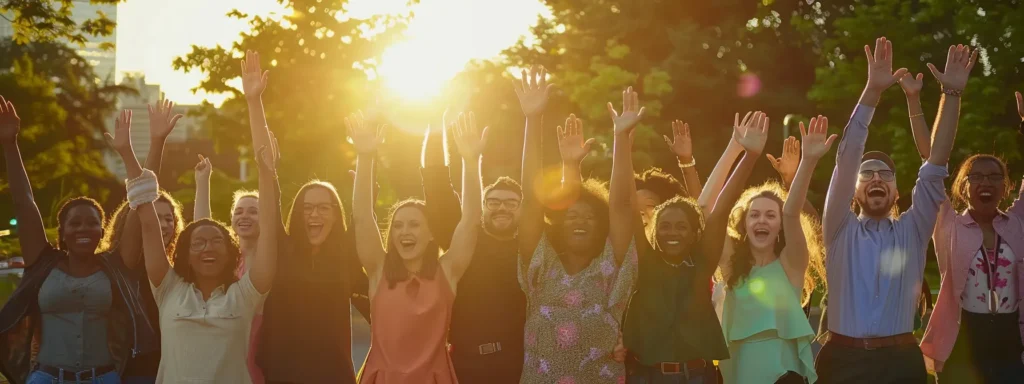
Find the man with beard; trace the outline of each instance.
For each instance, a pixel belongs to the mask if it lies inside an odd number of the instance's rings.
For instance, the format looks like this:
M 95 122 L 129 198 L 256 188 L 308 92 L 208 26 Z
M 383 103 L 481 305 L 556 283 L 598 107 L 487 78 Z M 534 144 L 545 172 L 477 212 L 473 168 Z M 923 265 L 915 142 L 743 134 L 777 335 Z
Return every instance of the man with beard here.
M 844 132 L 826 200 L 823 223 L 830 311 L 828 326 L 830 334 L 815 362 L 820 383 L 925 383 L 927 379 L 922 353 L 912 332 L 922 283 L 927 249 L 941 203 L 946 197 L 943 181 L 948 175 L 946 167 L 956 133 L 961 95 L 976 57 L 967 46 L 951 46 L 943 74 L 930 64 L 929 68 L 941 84 L 942 94 L 928 159 L 921 167 L 912 196 L 912 206 L 901 215 L 896 215 L 897 192 L 893 161 L 882 152 L 864 153 L 869 123 L 882 92 L 902 77 L 907 69 L 892 70 L 892 44 L 883 37 L 876 40 L 874 53 L 865 45 L 869 67 L 867 84 Z M 850 211 L 851 200 L 860 211 L 858 215 Z

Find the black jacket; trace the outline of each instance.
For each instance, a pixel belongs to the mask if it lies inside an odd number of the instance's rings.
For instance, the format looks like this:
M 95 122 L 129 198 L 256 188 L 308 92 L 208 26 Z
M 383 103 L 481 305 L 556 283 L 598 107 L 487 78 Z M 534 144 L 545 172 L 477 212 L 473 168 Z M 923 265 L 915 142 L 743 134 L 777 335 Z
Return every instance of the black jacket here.
M 12 384 L 24 383 L 34 364 L 38 351 L 41 320 L 38 303 L 38 297 L 42 284 L 59 262 L 68 258 L 67 252 L 47 246 L 36 261 L 25 270 L 24 277 L 15 291 L 0 311 L 0 371 Z M 140 286 L 149 282 L 140 280 L 141 272 L 129 269 L 123 262 L 117 251 L 101 254 L 101 268 L 111 281 L 113 298 L 108 324 L 108 346 L 120 375 L 132 359 L 139 354 L 152 352 L 159 349 L 159 337 L 143 307 L 144 298 L 140 298 Z

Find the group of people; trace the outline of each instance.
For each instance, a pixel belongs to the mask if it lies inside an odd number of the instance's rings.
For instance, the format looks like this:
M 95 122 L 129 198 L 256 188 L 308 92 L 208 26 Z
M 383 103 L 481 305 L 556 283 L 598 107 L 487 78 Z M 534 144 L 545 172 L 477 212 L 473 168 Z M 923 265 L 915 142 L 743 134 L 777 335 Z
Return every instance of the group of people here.
M 658 169 L 634 173 L 632 139 L 645 111 L 632 87 L 623 91 L 621 108 L 607 104 L 613 128 L 612 169 L 609 183 L 583 178 L 580 163 L 592 150 L 579 118 L 572 114 L 553 132 L 542 122 L 551 87 L 543 67 L 524 71 L 515 88 L 525 119 L 522 174 L 483 184 L 479 165 L 489 136 L 470 113 L 445 117 L 443 130 L 425 135 L 422 160 L 424 200 L 407 199 L 392 205 L 382 233 L 375 211 L 375 163 L 385 127 L 355 112 L 343 121 L 357 155 L 350 217 L 332 184 L 312 180 L 298 191 L 284 220 L 276 171 L 281 152 L 265 118 L 261 95 L 268 83 L 257 53 L 248 52 L 240 67 L 259 175 L 259 191 L 236 191 L 229 225 L 211 220 L 208 159 L 196 165 L 196 206 L 188 225 L 177 201 L 158 187 L 163 142 L 178 121 L 167 101 L 149 107 L 152 149 L 143 167 L 131 149 L 131 111 L 122 112 L 108 141 L 125 163 L 127 199 L 109 219 L 95 199 L 72 198 L 59 208 L 56 242 L 48 240 L 18 146 L 19 119 L 12 102 L 0 98 L 0 135 L 26 269 L 23 281 L 0 312 L 0 372 L 13 383 L 589 383 L 924 383 L 932 370 L 940 383 L 1013 383 L 1024 379 L 1024 321 L 1018 311 L 1024 288 L 1024 204 L 999 208 L 1013 188 L 1004 162 L 995 155 L 972 155 L 960 165 L 949 195 L 943 183 L 959 120 L 960 101 L 978 53 L 963 45 L 951 46 L 942 72 L 928 63 L 943 92 L 931 137 L 918 99 L 924 76 L 893 69 L 891 42 L 882 37 L 866 48 L 868 81 L 844 131 L 822 214 L 806 200 L 812 173 L 838 137 L 828 133 L 828 118 L 818 115 L 785 143 L 782 157 L 767 156 L 783 180 L 750 187 L 747 180 L 764 152 L 771 120 L 762 111 L 736 115 L 730 142 L 703 187 L 696 171 L 689 126 L 676 120 L 666 143 L 679 160 L 683 183 Z M 883 92 L 897 82 L 906 93 L 914 139 L 923 161 L 907 212 L 898 213 L 894 161 L 883 152 L 864 152 L 870 121 Z M 933 242 L 943 278 L 937 301 L 921 342 L 913 335 L 929 242 Z M 350 303 L 371 320 L 371 349 L 357 377 L 351 363 Z M 816 360 L 810 349 L 815 336 L 804 308 L 812 291 L 828 289 L 827 336 Z M 544 138 L 553 136 L 559 151 L 562 179 L 554 182 L 542 176 Z M 461 194 L 452 187 L 445 141 L 450 136 L 463 163 Z

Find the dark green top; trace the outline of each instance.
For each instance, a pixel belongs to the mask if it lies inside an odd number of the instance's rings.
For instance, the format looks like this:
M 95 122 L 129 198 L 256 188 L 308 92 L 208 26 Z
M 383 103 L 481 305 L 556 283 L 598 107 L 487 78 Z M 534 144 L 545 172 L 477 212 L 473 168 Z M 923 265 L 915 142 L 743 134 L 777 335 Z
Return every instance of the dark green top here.
M 644 365 L 652 366 L 661 362 L 684 362 L 696 359 L 723 360 L 729 357 L 722 330 L 711 301 L 711 274 L 715 268 L 702 265 L 704 258 L 692 255 L 693 264 L 674 267 L 663 260 L 661 252 L 645 247 L 639 252 L 638 278 L 626 314 L 623 329 L 623 341 L 626 348 Z

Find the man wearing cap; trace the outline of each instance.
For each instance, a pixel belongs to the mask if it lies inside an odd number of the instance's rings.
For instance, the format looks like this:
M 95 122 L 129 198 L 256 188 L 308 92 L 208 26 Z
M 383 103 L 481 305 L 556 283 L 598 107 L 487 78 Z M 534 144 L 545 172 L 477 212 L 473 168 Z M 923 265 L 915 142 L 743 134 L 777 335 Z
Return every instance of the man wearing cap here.
M 943 88 L 932 140 L 932 149 L 926 162 L 921 166 L 912 195 L 912 206 L 901 215 L 896 210 L 897 192 L 894 163 L 886 154 L 879 152 L 864 153 L 869 123 L 882 92 L 907 73 L 906 69 L 892 70 L 892 44 L 883 37 L 876 40 L 874 53 L 865 45 L 869 68 L 867 84 L 844 132 L 826 200 L 823 218 L 823 233 L 826 250 L 826 271 L 829 290 L 829 336 L 817 358 L 818 383 L 926 383 L 927 375 L 922 354 L 912 333 L 923 277 L 927 248 L 941 202 L 946 199 L 943 181 L 948 175 L 946 167 L 956 132 L 961 95 L 974 62 L 967 47 L 951 47 L 944 74 L 927 64 Z M 858 213 L 851 212 L 851 200 Z

